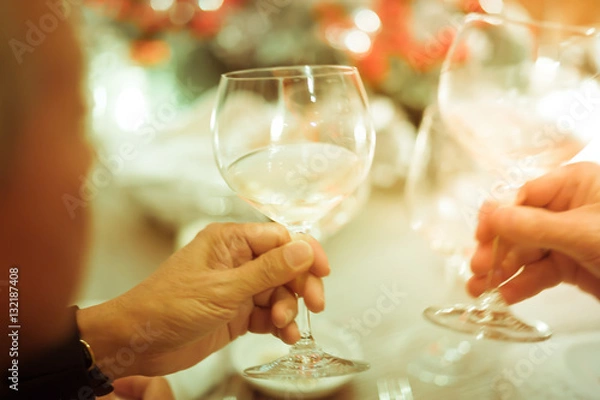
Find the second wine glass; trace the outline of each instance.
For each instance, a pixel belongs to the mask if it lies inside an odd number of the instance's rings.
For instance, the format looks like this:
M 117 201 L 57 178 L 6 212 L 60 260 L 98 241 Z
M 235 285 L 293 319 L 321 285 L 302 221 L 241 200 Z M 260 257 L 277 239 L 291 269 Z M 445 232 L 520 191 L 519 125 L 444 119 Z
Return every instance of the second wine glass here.
M 415 144 L 405 187 L 405 201 L 411 227 L 425 239 L 433 250 L 444 258 L 443 273 L 448 291 L 445 297 L 466 297 L 464 286 L 470 274 L 469 261 L 475 247 L 474 233 L 478 210 L 485 196 L 485 189 L 490 183 L 489 176 L 452 137 L 440 117 L 437 105 L 433 103 L 425 110 Z M 408 366 L 408 372 L 420 380 L 441 386 L 463 384 L 486 372 L 493 360 L 482 343 L 451 332 L 441 335 L 439 331 L 421 330 L 410 343 L 411 361 Z
M 458 33 L 442 67 L 438 99 L 440 114 L 450 133 L 472 157 L 494 177 L 493 189 L 487 189 L 487 193 L 495 193 L 494 199 L 501 204 L 512 204 L 520 187 L 526 182 L 548 172 L 571 159 L 589 143 L 596 134 L 600 116 L 585 99 L 597 98 L 600 93 L 600 86 L 598 82 L 599 61 L 595 53 L 600 33 L 597 29 L 566 26 L 542 21 L 516 20 L 501 16 L 468 15 Z M 550 328 L 542 322 L 527 323 L 513 314 L 501 295 L 498 284 L 491 279 L 514 244 L 496 237 L 488 289 L 475 304 L 458 304 L 445 307 L 429 307 L 424 313 L 427 318 L 436 324 L 483 338 L 521 342 L 534 342 L 550 339 Z
M 341 66 L 292 66 L 238 71 L 225 74 L 221 78 L 211 125 L 214 137 L 214 147 L 217 163 L 223 177 L 233 191 L 267 217 L 283 225 L 293 234 L 310 233 L 311 227 L 343 200 L 355 191 L 368 175 L 374 153 L 375 137 L 366 94 L 357 70 L 353 67 Z M 301 308 L 297 320 L 302 338 L 290 349 L 289 355 L 268 363 L 247 369 L 244 374 L 253 378 L 318 378 L 340 376 L 363 371 L 369 367 L 367 363 L 348 360 L 326 353 L 316 344 L 311 332 L 309 311 L 299 298 Z

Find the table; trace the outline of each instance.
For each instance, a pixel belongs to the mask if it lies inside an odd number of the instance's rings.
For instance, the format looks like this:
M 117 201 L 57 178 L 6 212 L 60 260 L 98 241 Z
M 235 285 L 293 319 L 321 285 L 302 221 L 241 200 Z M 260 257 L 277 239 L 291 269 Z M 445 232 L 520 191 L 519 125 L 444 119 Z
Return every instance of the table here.
M 353 221 L 324 243 L 332 268 L 332 275 L 326 279 L 326 312 L 314 318 L 326 318 L 353 331 L 360 338 L 365 358 L 373 365 L 370 370 L 357 376 L 332 399 L 365 400 L 377 398 L 377 379 L 387 376 L 409 377 L 415 399 L 598 399 L 600 394 L 588 392 L 594 384 L 600 385 L 600 302 L 568 286 L 560 286 L 514 307 L 519 315 L 546 321 L 555 330 L 555 337 L 546 344 L 510 344 L 491 342 L 477 343 L 479 362 L 483 362 L 480 376 L 463 384 L 443 386 L 422 382 L 406 373 L 406 369 L 414 355 L 409 354 L 411 345 L 419 341 L 447 337 L 456 340 L 465 340 L 422 321 L 421 310 L 428 305 L 451 302 L 464 297 L 461 286 L 446 278 L 441 257 L 429 250 L 426 242 L 409 228 L 401 190 L 379 191 L 375 190 L 366 206 Z M 94 215 L 94 239 L 91 249 L 90 269 L 82 288 L 80 298 L 83 303 L 117 296 L 142 280 L 173 251 L 173 235 L 151 223 L 125 193 L 113 186 L 105 188 L 96 201 Z M 193 391 L 213 383 L 202 377 L 194 377 L 193 369 L 177 375 L 171 382 L 183 386 L 174 388 L 181 400 L 204 398 Z M 397 304 L 378 312 L 377 299 L 387 291 L 397 291 Z M 571 353 L 585 358 L 574 361 L 583 370 L 578 372 L 565 363 L 572 358 Z M 247 389 L 247 398 L 262 399 L 267 398 Z M 213 362 L 222 355 L 218 354 L 205 362 Z M 572 346 L 586 346 L 582 350 Z

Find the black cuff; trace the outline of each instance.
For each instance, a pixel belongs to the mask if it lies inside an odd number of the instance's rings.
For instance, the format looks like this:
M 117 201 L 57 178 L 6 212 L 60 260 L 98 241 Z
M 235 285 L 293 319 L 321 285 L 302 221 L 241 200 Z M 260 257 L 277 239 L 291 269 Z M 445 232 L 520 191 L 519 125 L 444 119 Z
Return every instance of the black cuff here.
M 79 331 L 76 322 L 76 314 L 78 307 L 74 306 L 69 309 L 72 316 L 72 330 L 69 338 L 59 345 L 27 362 L 20 369 L 18 387 L 18 391 L 10 390 L 10 395 L 15 396 L 8 398 L 21 399 L 72 400 L 93 400 L 98 396 L 105 395 L 113 391 L 110 380 L 92 362 L 93 358 L 80 339 Z

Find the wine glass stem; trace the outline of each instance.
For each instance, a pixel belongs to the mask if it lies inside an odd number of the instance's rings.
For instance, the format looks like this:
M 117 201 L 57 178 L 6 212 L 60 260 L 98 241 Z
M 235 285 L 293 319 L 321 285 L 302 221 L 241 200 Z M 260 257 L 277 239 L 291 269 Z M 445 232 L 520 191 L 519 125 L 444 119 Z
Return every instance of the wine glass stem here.
M 306 340 L 313 341 L 311 325 L 311 317 L 310 312 L 305 303 L 304 298 L 299 298 L 298 305 L 299 309 L 298 316 L 296 320 L 301 336 L 301 340 Z
M 295 344 L 294 348 L 307 347 L 315 347 L 315 342 L 312 333 L 310 312 L 305 303 L 304 298 L 300 297 L 298 299 L 298 314 L 296 319 L 296 323 L 299 329 L 301 339 Z M 310 231 L 310 225 L 306 223 L 302 224 L 286 226 L 293 240 L 300 235 L 308 235 Z
M 492 316 L 494 312 L 503 311 L 507 311 L 508 305 L 501 294 L 499 288 L 503 282 L 498 282 L 498 278 L 502 276 L 501 271 L 502 263 L 506 254 L 501 242 L 500 236 L 496 236 L 493 241 L 492 258 L 492 267 L 488 275 L 486 291 L 479 297 L 479 307 L 485 311 L 490 316 Z
M 496 236 L 493 241 L 492 256 L 492 267 L 489 273 L 488 273 L 486 289 L 487 292 L 493 291 L 497 291 L 502 282 L 497 282 L 498 277 L 501 276 L 501 272 L 502 264 L 504 258 L 504 254 L 501 248 L 501 241 L 499 236 Z

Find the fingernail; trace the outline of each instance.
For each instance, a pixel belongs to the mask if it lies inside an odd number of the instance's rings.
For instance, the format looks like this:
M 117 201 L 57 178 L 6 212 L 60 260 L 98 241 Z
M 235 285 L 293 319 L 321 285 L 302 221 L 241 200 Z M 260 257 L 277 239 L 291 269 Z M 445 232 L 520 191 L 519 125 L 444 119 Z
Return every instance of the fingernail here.
M 525 191 L 521 190 L 520 190 L 516 197 L 515 204 L 517 205 L 521 205 L 525 202 L 526 198 L 526 194 Z
M 295 316 L 293 311 L 291 310 L 286 310 L 285 315 L 285 324 L 287 325 L 291 323 L 293 321 Z
M 498 203 L 494 201 L 490 200 L 485 200 L 482 204 L 479 211 L 481 215 L 485 214 L 490 213 L 496 209 L 497 207 L 498 209 Z
M 493 271 L 492 280 L 493 287 L 494 286 L 498 286 L 504 282 L 504 273 L 502 269 L 501 268 Z
M 297 240 L 287 244 L 284 248 L 283 255 L 285 260 L 290 267 L 296 268 L 301 266 L 305 264 L 312 256 L 312 248 L 306 241 Z

